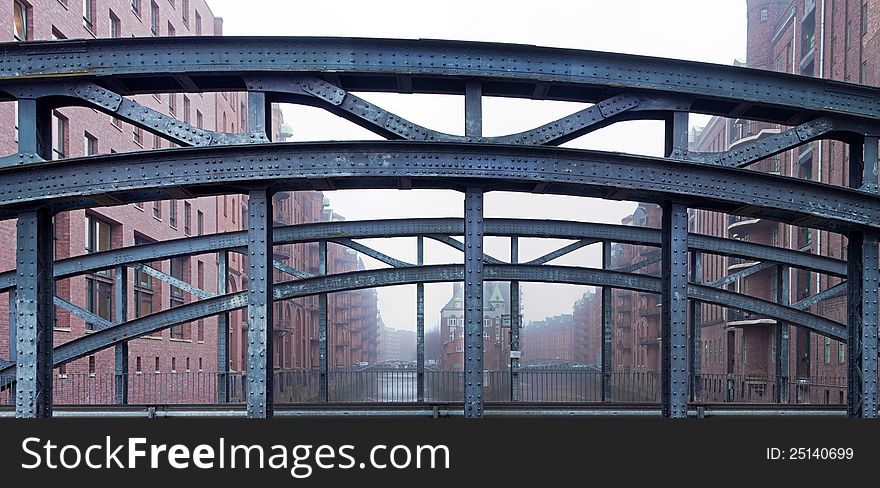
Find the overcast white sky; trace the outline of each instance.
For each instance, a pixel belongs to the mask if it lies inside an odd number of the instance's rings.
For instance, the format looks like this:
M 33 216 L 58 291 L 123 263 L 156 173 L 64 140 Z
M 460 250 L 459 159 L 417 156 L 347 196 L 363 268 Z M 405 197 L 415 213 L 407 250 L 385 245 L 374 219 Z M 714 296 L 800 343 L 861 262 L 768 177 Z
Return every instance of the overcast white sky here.
M 215 14 L 224 18 L 224 35 L 323 36 L 450 39 L 517 43 L 668 57 L 726 64 L 745 57 L 746 27 L 746 0 L 683 0 L 479 1 L 475 0 L 415 1 L 386 0 L 321 2 L 292 0 L 207 0 Z M 349 220 L 392 218 L 461 216 L 464 196 L 453 191 L 376 191 L 327 192 L 334 210 Z M 485 216 L 576 220 L 615 223 L 633 211 L 634 203 L 559 196 L 492 193 L 486 195 Z M 364 98 L 424 126 L 449 133 L 463 134 L 464 97 L 359 93 Z M 485 98 L 483 103 L 485 136 L 519 132 L 584 108 L 581 104 Z M 653 155 L 662 154 L 662 124 L 655 122 L 627 122 L 607 128 L 570 142 L 565 146 Z M 374 134 L 315 108 L 284 105 L 284 115 L 294 132 L 293 140 L 355 140 L 378 139 Z M 525 284 L 523 310 L 526 322 L 570 311 L 574 301 L 587 290 L 584 286 Z M 415 286 L 404 286 L 379 289 L 380 311 L 388 327 L 415 329 Z M 426 327 L 434 327 L 452 288 L 448 283 L 426 286 Z M 396 257 L 415 262 L 415 239 L 393 239 L 364 242 Z M 520 260 L 531 259 L 565 244 L 567 241 L 521 240 Z M 461 253 L 426 240 L 427 264 L 462 262 Z M 598 246 L 590 246 L 557 260 L 553 264 L 599 266 Z M 498 258 L 509 258 L 509 240 L 489 237 L 485 249 Z M 704 124 L 705 117 L 692 117 L 692 123 Z M 382 267 L 374 261 L 364 260 L 369 268 Z

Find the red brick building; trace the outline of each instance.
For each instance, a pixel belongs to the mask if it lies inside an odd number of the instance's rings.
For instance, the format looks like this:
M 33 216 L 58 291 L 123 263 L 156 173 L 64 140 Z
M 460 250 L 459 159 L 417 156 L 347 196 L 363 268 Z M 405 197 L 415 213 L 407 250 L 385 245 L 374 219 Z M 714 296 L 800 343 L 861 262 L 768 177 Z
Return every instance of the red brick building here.
M 878 83 L 878 59 L 880 35 L 880 1 L 802 0 L 748 0 L 748 32 L 746 65 L 750 67 L 872 85 Z M 775 320 L 713 306 L 704 306 L 702 337 L 703 373 L 707 375 L 734 375 L 741 379 L 736 387 L 743 393 L 767 394 L 772 390 L 762 379 L 775 377 Z M 715 212 L 697 211 L 692 217 L 692 231 L 793 249 L 840 259 L 846 256 L 846 239 L 838 234 L 776 223 L 763 219 L 729 216 Z M 812 385 L 818 393 L 818 402 L 843 401 L 843 388 L 846 371 L 846 345 L 790 326 L 789 377 L 800 386 L 792 395 L 800 396 Z M 848 178 L 848 144 L 828 140 L 815 142 L 756 163 L 750 169 L 845 186 Z M 692 149 L 698 151 L 725 151 L 752 140 L 785 131 L 788 127 L 739 119 L 726 119 L 715 117 L 694 138 Z M 804 270 L 791 270 L 789 302 L 793 303 L 838 284 L 842 280 Z M 731 284 L 729 288 L 759 298 L 775 300 L 777 269 L 771 268 L 750 275 Z M 703 256 L 703 281 L 712 281 L 749 265 L 741 259 Z M 845 296 L 824 300 L 809 311 L 845 323 L 846 308 Z
M 509 369 L 510 347 L 509 324 L 510 319 L 509 286 L 505 283 L 487 281 L 484 285 L 483 324 L 483 361 L 485 371 L 501 371 Z M 440 323 L 440 339 L 441 345 L 440 366 L 443 371 L 463 371 L 464 362 L 465 334 L 464 309 L 462 283 L 456 281 L 453 285 L 453 295 L 441 310 Z
M 75 38 L 222 35 L 222 19 L 214 17 L 205 0 L 5 0 L 0 3 L 0 27 L 3 42 Z M 82 254 L 150 242 L 245 229 L 248 197 L 237 195 L 153 202 L 59 213 L 55 218 L 56 258 L 61 259 Z M 131 401 L 136 401 L 147 383 L 170 373 L 204 373 L 206 378 L 217 372 L 217 321 L 212 317 L 129 342 Z M 172 143 L 94 109 L 77 107 L 54 110 L 52 116 L 52 158 L 59 159 L 109 153 L 175 147 Z M 371 290 L 331 295 L 329 302 L 330 367 L 348 367 L 362 360 L 375 361 L 378 340 L 376 294 Z M 131 100 L 202 129 L 230 132 L 247 130 L 247 96 L 239 92 L 138 95 Z M 317 299 L 308 298 L 276 304 L 275 349 L 276 369 L 317 368 Z M 114 318 L 113 270 L 57 281 L 57 296 L 112 322 Z M 128 279 L 128 319 L 134 318 L 194 300 L 190 294 L 146 274 L 131 270 Z M 113 401 L 102 396 L 113 378 L 114 350 L 107 350 L 67 364 L 55 372 L 60 383 L 80 378 L 101 394 L 87 397 L 64 397 L 64 385 L 56 385 L 56 401 Z M 275 225 L 325 221 L 334 216 L 321 192 L 298 192 L 275 195 Z M 154 268 L 210 292 L 217 292 L 217 253 L 150 263 Z M 277 246 L 275 258 L 299 270 L 318 273 L 317 244 Z M 244 369 L 246 325 L 244 311 L 229 314 L 229 370 L 238 371 Z M 17 152 L 17 105 L 8 101 L 0 104 L 0 151 L 4 155 Z M 54 336 L 56 346 L 88 333 L 95 326 L 59 308 Z M 363 268 L 355 252 L 330 244 L 327 265 L 330 273 Z M 243 255 L 229 253 L 228 292 L 246 290 L 247 282 Z M 9 349 L 8 296 L 0 297 L 0 351 Z M 166 401 L 214 401 L 211 379 L 199 393 Z M 0 221 L 0 236 L 8 242 L 15 242 L 15 221 Z M 281 140 L 281 111 L 273 106 L 273 140 Z M 0 269 L 14 269 L 14 251 L 0 252 Z M 276 272 L 277 280 L 291 278 Z

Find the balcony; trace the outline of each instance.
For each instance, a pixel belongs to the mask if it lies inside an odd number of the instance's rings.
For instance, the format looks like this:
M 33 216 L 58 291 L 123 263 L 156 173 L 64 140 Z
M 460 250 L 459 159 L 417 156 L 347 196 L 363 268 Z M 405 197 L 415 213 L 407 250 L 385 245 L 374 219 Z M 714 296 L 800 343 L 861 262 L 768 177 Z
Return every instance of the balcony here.
M 275 318 L 273 322 L 273 328 L 274 332 L 278 333 L 291 332 L 293 329 L 292 321 L 289 319 Z
M 742 269 L 748 268 L 755 265 L 759 264 L 758 262 L 746 259 L 740 258 L 728 258 L 728 273 L 732 273 Z
M 726 317 L 726 327 L 739 327 L 761 325 L 776 325 L 776 320 L 764 317 L 750 312 L 738 310 L 728 310 Z
M 658 306 L 654 308 L 650 308 L 640 309 L 640 316 L 645 318 L 660 317 L 661 311 Z

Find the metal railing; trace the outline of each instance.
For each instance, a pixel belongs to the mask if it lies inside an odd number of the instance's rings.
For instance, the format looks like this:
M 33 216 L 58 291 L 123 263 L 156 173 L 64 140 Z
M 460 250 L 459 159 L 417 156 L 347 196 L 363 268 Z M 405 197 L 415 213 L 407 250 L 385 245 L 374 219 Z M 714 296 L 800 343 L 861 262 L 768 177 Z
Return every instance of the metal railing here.
M 776 403 L 778 385 L 775 376 L 752 376 L 717 374 L 703 374 L 701 378 L 701 394 L 699 400 L 706 403 Z M 789 378 L 782 382 L 782 403 L 800 404 L 842 405 L 846 402 L 847 381 L 845 377 L 824 377 L 801 379 Z
M 129 373 L 128 378 L 128 403 L 153 405 L 172 404 L 215 404 L 225 379 L 229 403 L 244 403 L 246 399 L 246 375 L 236 371 L 223 375 L 213 372 Z M 417 371 L 410 369 L 378 370 L 332 370 L 327 374 L 328 400 L 332 403 L 417 403 Z M 556 404 L 602 402 L 602 373 L 592 368 L 521 370 L 519 374 L 519 393 L 521 402 Z M 706 374 L 700 377 L 699 403 L 775 403 L 777 385 L 774 377 Z M 53 378 L 53 402 L 58 405 L 109 405 L 115 403 L 116 384 L 123 378 L 112 373 L 70 373 Z M 846 378 L 823 377 L 810 380 L 792 378 L 784 383 L 782 403 L 836 405 L 844 403 L 846 398 Z M 660 403 L 660 375 L 653 371 L 617 371 L 610 374 L 611 403 Z M 274 375 L 274 399 L 277 404 L 319 403 L 320 373 L 310 370 L 277 370 Z M 428 403 L 461 403 L 464 395 L 464 374 L 457 371 L 425 371 L 424 376 L 424 401 Z M 509 402 L 512 377 L 510 371 L 487 371 L 483 376 L 484 400 L 488 402 Z M 14 403 L 14 389 L 6 388 L 0 391 L 0 404 Z M 0 378 L 0 384 L 7 385 L 11 378 Z

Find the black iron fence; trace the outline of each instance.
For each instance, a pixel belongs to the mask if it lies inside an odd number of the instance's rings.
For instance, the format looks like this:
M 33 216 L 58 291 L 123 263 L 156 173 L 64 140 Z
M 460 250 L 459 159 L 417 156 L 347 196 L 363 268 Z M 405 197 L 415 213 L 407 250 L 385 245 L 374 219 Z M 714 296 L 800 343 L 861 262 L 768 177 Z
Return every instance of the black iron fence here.
M 132 404 L 212 404 L 218 402 L 218 392 L 226 385 L 229 403 L 244 403 L 246 398 L 246 376 L 239 372 L 222 375 L 211 372 L 180 372 L 176 373 L 134 373 L 128 375 L 128 402 Z M 415 370 L 332 370 L 327 375 L 329 403 L 412 403 L 418 401 L 418 376 Z M 518 375 L 520 401 L 531 403 L 602 403 L 602 373 L 591 369 L 560 369 L 522 370 Z M 722 375 L 701 375 L 698 403 L 775 403 L 778 385 L 773 377 Z M 70 373 L 53 378 L 53 403 L 60 405 L 100 405 L 115 403 L 116 385 L 124 378 L 111 373 Z M 808 404 L 844 404 L 846 396 L 846 380 L 837 376 L 809 379 L 792 379 L 782 383 L 782 402 Z M 615 403 L 660 403 L 660 377 L 656 371 L 633 372 L 615 372 L 610 375 L 611 401 Z M 319 403 L 320 374 L 316 371 L 284 371 L 274 372 L 274 399 L 277 404 Z M 464 377 L 462 372 L 426 371 L 424 375 L 424 401 L 430 403 L 460 403 L 464 394 Z M 484 400 L 490 402 L 510 402 L 512 374 L 508 371 L 484 372 Z M 0 393 L 0 403 L 14 403 L 13 389 L 5 388 Z M 10 378 L 0 378 L 0 384 L 7 385 Z

